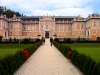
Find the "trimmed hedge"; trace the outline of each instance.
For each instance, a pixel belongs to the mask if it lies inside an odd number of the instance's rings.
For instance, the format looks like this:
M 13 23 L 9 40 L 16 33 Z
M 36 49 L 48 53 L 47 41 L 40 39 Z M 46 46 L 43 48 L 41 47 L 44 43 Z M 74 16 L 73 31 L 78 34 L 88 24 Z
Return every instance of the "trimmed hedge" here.
M 5 57 L 2 59 L 0 59 L 0 75 L 13 75 L 16 70 L 24 63 L 26 59 L 22 50 L 21 50 L 17 52 L 13 55 L 9 55 Z M 26 48 L 25 48 L 28 52 L 30 57 L 32 55 L 40 45 L 42 43 L 39 42 L 30 47 Z M 23 48 L 23 50 L 24 50 L 24 49 Z
M 70 58 L 71 62 L 81 70 L 84 74 L 85 75 L 100 75 L 100 63 L 95 62 L 90 56 L 86 56 L 85 54 L 82 54 L 76 51 L 77 50 L 72 50 L 70 54 Z M 71 49 L 69 46 L 64 46 L 54 41 L 53 43 L 59 50 L 65 57 Z M 61 48 L 58 48 L 58 44 L 60 47 Z
M 100 43 L 100 41 L 96 41 L 88 40 L 82 40 L 79 38 L 75 40 L 71 40 L 71 38 L 67 38 L 62 41 L 58 41 L 60 40 L 57 38 L 56 38 L 53 40 L 57 42 L 58 43 L 63 44 L 70 43 L 68 44 L 75 43 Z
M 2 42 L 2 36 L 0 36 L 0 42 Z
M 78 67 L 85 75 L 100 75 L 100 64 L 95 62 L 90 56 L 87 56 L 83 54 L 78 53 L 77 51 L 73 50 L 71 54 L 71 58 L 70 59 L 74 65 Z

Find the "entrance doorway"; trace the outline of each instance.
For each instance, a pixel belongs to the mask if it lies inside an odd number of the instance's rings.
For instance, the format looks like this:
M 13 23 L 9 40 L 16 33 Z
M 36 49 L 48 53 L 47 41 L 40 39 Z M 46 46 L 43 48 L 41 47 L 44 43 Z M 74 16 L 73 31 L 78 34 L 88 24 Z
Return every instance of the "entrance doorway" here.
M 100 41 L 100 37 L 97 37 L 97 41 Z
M 49 38 L 49 32 L 47 30 L 45 33 L 45 38 Z

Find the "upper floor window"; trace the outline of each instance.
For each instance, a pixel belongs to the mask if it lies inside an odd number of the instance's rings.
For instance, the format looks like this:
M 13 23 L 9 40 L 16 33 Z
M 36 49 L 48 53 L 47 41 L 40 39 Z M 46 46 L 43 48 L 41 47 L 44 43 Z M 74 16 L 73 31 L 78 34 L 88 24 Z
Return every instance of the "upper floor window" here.
M 96 34 L 96 30 L 94 30 L 94 34 Z
M 25 26 L 24 25 L 23 30 L 25 30 Z
M 58 29 L 57 25 L 56 27 L 56 31 Z
M 10 26 L 11 30 L 13 27 L 11 24 Z
M 37 29 L 38 31 L 38 27 L 37 25 Z
M 60 26 L 60 30 L 62 30 L 62 26 Z
M 82 24 L 82 28 L 84 28 L 84 24 Z
M 10 36 L 12 36 L 12 32 L 10 32 Z
M 32 30 L 34 30 L 34 26 L 32 26 Z
M 53 26 L 52 24 L 52 28 L 53 30 Z
M 77 28 L 79 28 L 79 24 L 77 24 Z
M 43 25 L 41 25 L 41 29 L 43 29 Z
M 48 25 L 46 25 L 46 29 L 48 29 Z
M 94 22 L 94 26 L 96 26 L 96 22 Z
M 34 33 L 32 33 L 32 36 L 34 36 Z
M 84 31 L 82 31 L 82 35 L 84 35 Z
M 28 36 L 30 36 L 30 33 L 28 33 Z
M 15 29 L 16 28 L 19 26 L 15 25 Z
M 98 26 L 100 26 L 100 21 L 99 24 Z
M 30 30 L 30 26 L 28 26 L 28 30 Z

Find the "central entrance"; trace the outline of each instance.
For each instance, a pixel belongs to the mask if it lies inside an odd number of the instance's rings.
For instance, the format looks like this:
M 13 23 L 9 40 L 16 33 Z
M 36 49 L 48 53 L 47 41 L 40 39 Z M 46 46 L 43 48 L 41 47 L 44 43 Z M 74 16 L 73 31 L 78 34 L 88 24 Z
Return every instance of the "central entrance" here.
M 45 34 L 45 38 L 49 38 L 49 31 L 46 31 Z

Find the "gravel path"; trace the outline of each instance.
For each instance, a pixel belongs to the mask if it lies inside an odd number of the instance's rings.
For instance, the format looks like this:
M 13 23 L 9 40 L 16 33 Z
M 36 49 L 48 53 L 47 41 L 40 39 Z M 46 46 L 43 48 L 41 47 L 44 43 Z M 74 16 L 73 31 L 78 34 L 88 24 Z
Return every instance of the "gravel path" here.
M 44 45 L 40 46 L 37 50 L 24 64 L 16 71 L 14 75 L 84 75 L 69 61 L 71 60 L 69 60 L 62 55 L 54 46 L 50 46 L 50 44 L 49 39 L 46 39 L 46 41 Z

